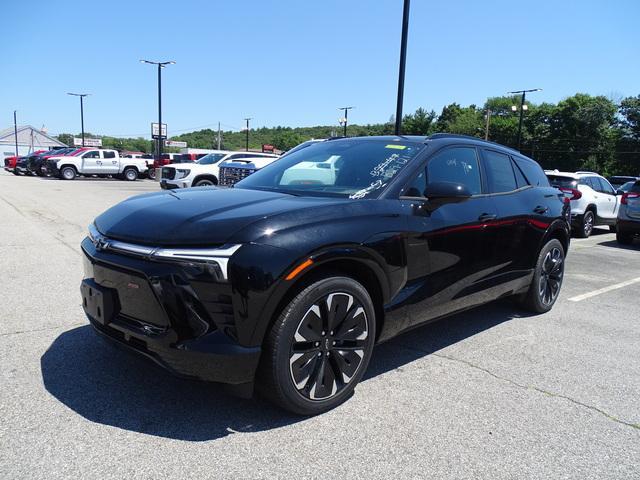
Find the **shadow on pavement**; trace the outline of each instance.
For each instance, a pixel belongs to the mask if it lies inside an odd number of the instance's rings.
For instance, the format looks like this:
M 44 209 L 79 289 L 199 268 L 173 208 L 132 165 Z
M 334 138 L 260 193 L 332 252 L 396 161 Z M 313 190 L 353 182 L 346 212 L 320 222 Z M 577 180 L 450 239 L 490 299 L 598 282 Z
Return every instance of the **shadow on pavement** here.
M 235 432 L 254 432 L 277 428 L 305 420 L 274 407 L 260 399 L 244 400 L 225 394 L 218 385 L 175 378 L 148 360 L 122 351 L 101 338 L 87 325 L 62 333 L 51 345 L 41 358 L 41 368 L 45 389 L 61 402 L 90 421 L 146 434 L 188 441 L 203 441 L 217 439 Z M 506 321 L 519 317 L 518 311 L 509 301 L 502 301 L 447 318 L 404 334 L 375 348 L 371 363 L 363 381 L 397 368 Z
M 640 240 L 634 240 L 632 244 L 628 245 L 621 244 L 615 240 L 608 240 L 610 241 L 599 242 L 598 245 L 608 247 L 618 248 L 623 250 L 638 251 L 640 250 Z

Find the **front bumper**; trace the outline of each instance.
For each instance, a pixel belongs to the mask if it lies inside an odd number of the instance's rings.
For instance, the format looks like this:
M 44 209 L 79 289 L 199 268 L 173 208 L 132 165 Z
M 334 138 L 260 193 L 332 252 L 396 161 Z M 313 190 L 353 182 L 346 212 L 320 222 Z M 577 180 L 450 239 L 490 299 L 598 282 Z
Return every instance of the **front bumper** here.
M 81 288 L 83 308 L 90 322 L 97 332 L 129 350 L 149 358 L 175 375 L 195 379 L 232 385 L 236 393 L 249 397 L 252 391 L 255 373 L 261 353 L 260 346 L 242 346 L 235 338 L 234 312 L 229 285 L 219 281 L 214 272 L 202 267 L 183 267 L 168 263 L 152 262 L 97 250 L 87 238 L 82 244 L 85 272 Z
M 162 189 L 166 189 L 170 190 L 173 189 L 177 189 L 181 188 L 180 185 L 172 183 L 170 183 L 165 180 L 161 180 L 160 183 L 161 190 Z

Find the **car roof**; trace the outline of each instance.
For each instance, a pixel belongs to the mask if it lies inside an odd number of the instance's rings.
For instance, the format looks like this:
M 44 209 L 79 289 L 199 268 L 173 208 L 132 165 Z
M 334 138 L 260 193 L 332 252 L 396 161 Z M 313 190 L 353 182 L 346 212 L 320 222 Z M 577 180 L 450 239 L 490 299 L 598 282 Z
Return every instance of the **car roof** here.
M 604 178 L 599 174 L 595 172 L 585 171 L 572 172 L 568 172 L 556 170 L 545 170 L 545 174 L 550 175 L 563 176 L 578 179 L 588 176 L 595 176 Z

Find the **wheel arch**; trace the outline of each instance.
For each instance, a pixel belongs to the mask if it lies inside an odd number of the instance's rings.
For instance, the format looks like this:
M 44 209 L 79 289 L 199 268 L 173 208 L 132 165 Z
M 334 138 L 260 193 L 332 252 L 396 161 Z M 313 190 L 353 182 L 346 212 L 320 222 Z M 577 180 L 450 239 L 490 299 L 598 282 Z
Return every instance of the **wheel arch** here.
M 555 239 L 559 240 L 563 247 L 565 255 L 567 254 L 570 242 L 570 232 L 567 226 L 559 221 L 555 221 L 550 227 L 545 234 L 539 246 L 538 253 L 550 239 Z
M 292 280 L 282 279 L 276 291 L 280 294 L 276 296 L 277 300 L 271 307 L 266 309 L 266 316 L 268 320 L 258 325 L 254 331 L 253 338 L 257 344 L 262 344 L 269 330 L 275 322 L 278 316 L 290 301 L 302 290 L 316 281 L 331 275 L 337 275 L 351 278 L 358 282 L 368 291 L 375 309 L 376 321 L 376 337 L 378 337 L 384 326 L 384 303 L 389 294 L 389 287 L 384 270 L 374 259 L 348 255 L 335 256 L 324 253 L 317 256 L 312 255 L 308 257 L 313 259 L 313 263 Z M 302 262 L 295 262 L 287 272 L 291 271 Z

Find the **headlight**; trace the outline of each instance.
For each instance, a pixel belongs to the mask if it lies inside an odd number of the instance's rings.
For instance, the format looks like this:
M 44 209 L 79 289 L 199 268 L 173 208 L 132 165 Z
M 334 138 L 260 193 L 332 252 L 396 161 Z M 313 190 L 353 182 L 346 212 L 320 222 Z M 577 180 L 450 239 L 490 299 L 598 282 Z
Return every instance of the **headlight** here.
M 190 174 L 190 169 L 176 169 L 176 179 L 182 179 L 186 177 Z
M 104 250 L 156 260 L 203 263 L 213 263 L 218 265 L 225 281 L 228 277 L 228 262 L 230 258 L 242 245 L 240 244 L 230 244 L 224 245 L 218 248 L 165 248 L 140 245 L 133 244 L 110 239 L 101 234 L 97 229 L 93 223 L 88 228 L 89 232 L 88 237 L 95 246 L 97 250 Z

